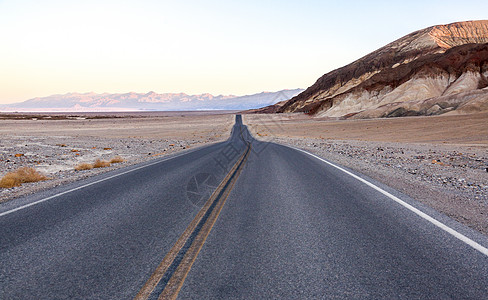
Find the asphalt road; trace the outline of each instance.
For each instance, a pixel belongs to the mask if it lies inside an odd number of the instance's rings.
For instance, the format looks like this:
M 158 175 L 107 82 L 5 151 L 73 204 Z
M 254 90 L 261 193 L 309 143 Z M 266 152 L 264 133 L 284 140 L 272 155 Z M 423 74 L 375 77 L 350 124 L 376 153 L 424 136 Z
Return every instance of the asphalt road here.
M 488 245 L 486 237 L 378 183 L 372 183 L 387 192 L 382 193 L 330 164 L 295 149 L 253 140 L 238 116 L 229 141 L 188 151 L 179 155 L 116 171 L 0 205 L 0 299 L 131 299 L 136 295 L 197 214 L 211 193 L 224 178 L 251 142 L 251 151 L 212 229 L 186 278 L 179 294 L 180 299 L 313 299 L 488 299 L 488 255 L 482 252 Z M 447 231 L 392 199 L 388 192 L 446 225 Z

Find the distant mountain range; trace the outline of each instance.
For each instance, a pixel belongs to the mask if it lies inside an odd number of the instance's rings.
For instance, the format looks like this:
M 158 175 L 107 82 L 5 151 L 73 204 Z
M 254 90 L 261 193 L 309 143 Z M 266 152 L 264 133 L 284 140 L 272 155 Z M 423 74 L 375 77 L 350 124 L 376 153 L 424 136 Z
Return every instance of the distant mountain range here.
M 178 111 L 209 110 L 243 110 L 252 109 L 274 104 L 278 102 L 288 100 L 303 91 L 303 89 L 295 89 L 291 90 L 283 90 L 275 92 L 264 92 L 256 94 L 243 96 L 223 95 L 214 96 L 210 94 L 190 95 L 183 93 L 170 93 L 158 94 L 154 92 L 145 93 L 131 93 L 113 94 L 105 93 L 101 94 L 93 93 L 72 93 L 34 98 L 23 102 L 5 105 L 0 105 L 0 111 L 18 111 L 49 112 L 47 111 L 59 112 L 63 111 L 70 112 L 115 111 Z
M 303 92 L 289 100 L 253 111 L 257 113 L 277 113 L 304 112 L 316 117 L 331 118 L 370 118 L 450 114 L 464 114 L 488 111 L 488 20 L 459 22 L 445 25 L 438 25 L 414 32 L 395 41 L 343 67 L 325 74 Z

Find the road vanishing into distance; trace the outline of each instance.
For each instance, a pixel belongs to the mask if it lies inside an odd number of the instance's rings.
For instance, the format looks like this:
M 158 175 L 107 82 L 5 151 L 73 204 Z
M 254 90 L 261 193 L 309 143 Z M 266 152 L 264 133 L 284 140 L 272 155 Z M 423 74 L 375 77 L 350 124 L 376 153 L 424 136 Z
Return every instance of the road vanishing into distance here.
M 230 138 L 226 141 L 110 172 L 81 181 L 0 204 L 0 299 L 196 299 L 488 299 L 488 238 L 381 184 L 297 149 L 253 139 L 238 114 Z

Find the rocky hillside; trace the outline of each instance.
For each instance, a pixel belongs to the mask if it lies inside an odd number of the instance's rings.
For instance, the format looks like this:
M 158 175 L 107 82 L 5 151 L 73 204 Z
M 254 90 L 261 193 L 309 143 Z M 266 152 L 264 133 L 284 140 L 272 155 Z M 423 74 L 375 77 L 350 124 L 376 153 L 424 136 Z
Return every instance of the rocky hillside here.
M 488 110 L 488 21 L 469 21 L 430 27 L 407 35 L 348 65 L 323 75 L 316 83 L 292 99 L 254 111 L 266 113 L 281 112 L 306 112 L 319 117 L 362 118 L 406 116 L 413 115 L 433 115 L 447 113 L 467 113 Z

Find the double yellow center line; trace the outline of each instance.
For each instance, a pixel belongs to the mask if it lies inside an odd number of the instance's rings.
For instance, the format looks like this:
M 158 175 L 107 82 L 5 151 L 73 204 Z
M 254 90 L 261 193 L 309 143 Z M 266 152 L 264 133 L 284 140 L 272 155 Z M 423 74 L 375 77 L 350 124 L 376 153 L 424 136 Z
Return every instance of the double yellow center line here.
M 246 151 L 242 154 L 229 172 L 174 245 L 136 296 L 135 300 L 150 299 L 176 299 L 186 277 L 198 255 L 206 239 L 217 219 L 225 203 L 227 198 L 235 183 L 250 153 L 251 146 L 249 143 Z

